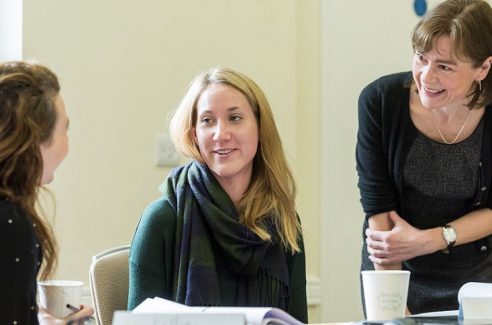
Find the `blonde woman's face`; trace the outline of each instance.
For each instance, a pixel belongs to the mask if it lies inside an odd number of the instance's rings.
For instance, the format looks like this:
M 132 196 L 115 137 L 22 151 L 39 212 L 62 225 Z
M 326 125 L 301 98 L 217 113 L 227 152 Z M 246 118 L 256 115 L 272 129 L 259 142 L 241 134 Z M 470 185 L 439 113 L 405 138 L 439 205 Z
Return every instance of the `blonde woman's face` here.
M 197 117 L 194 135 L 201 155 L 205 162 L 215 175 L 220 183 L 224 186 L 224 182 L 231 184 L 249 184 L 252 175 L 253 161 L 257 151 L 259 138 L 257 121 L 253 110 L 245 96 L 238 90 L 230 86 L 222 84 L 210 84 L 201 95 L 197 103 Z
M 68 142 L 68 126 L 69 122 L 62 97 L 58 95 L 55 99 L 55 106 L 57 114 L 57 120 L 51 138 L 47 141 L 41 144 L 40 147 L 43 163 L 43 173 L 41 183 L 46 184 L 51 183 L 54 177 L 54 172 L 59 165 L 65 158 L 68 152 L 69 147 Z

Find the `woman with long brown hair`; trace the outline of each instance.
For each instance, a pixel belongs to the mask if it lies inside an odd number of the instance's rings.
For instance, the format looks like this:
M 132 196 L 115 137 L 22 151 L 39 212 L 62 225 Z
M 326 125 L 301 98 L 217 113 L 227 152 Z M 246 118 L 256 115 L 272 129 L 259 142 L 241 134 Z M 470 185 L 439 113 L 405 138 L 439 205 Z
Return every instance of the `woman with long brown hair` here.
M 38 324 L 38 311 L 41 324 L 58 324 L 91 315 L 93 311 L 90 307 L 85 308 L 65 320 L 57 320 L 43 310 L 38 310 L 36 299 L 38 272 L 41 279 L 47 279 L 52 275 L 56 267 L 57 257 L 57 248 L 55 239 L 50 225 L 37 209 L 38 193 L 42 185 L 50 183 L 53 179 L 53 172 L 68 154 L 68 119 L 57 78 L 54 73 L 44 66 L 23 62 L 7 62 L 0 65 L 0 262 L 0 324 Z

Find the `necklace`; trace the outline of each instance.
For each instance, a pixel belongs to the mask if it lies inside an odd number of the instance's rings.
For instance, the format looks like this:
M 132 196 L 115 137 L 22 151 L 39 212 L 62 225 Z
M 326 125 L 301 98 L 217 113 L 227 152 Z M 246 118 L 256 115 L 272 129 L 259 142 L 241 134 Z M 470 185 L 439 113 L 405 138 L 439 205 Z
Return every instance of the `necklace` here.
M 447 141 L 439 127 L 436 119 L 433 113 L 432 114 L 434 123 L 441 138 L 444 143 L 450 145 L 450 144 L 454 144 L 458 139 L 462 133 L 468 121 L 471 114 L 471 110 L 469 110 L 468 114 L 458 133 L 455 138 L 451 141 Z

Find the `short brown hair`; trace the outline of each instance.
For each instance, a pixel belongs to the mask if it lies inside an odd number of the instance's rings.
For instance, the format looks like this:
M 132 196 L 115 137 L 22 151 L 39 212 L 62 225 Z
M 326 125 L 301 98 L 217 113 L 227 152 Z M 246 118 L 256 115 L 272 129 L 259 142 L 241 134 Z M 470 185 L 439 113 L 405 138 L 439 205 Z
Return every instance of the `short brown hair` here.
M 486 0 L 448 0 L 441 3 L 423 17 L 414 29 L 412 36 L 412 41 L 413 49 L 418 52 L 424 53 L 431 50 L 435 42 L 439 37 L 446 36 L 450 37 L 453 46 L 452 51 L 452 55 L 461 60 L 470 62 L 475 67 L 481 66 L 486 59 L 492 55 L 492 9 Z M 492 103 L 492 77 L 490 72 L 485 79 L 481 81 L 481 89 L 477 89 L 471 95 L 471 99 L 468 105 L 471 108 L 481 107 Z

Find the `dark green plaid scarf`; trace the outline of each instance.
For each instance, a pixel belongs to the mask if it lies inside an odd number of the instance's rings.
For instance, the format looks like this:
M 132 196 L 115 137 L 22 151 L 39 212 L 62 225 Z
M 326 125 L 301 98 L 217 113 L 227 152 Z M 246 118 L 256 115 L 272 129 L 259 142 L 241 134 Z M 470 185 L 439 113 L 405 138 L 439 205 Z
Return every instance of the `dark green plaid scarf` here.
M 187 165 L 174 169 L 161 188 L 164 195 L 168 197 L 177 217 L 176 238 L 176 252 L 174 282 L 175 301 L 188 305 L 203 306 L 217 306 L 224 305 L 224 300 L 230 301 L 230 297 L 222 298 L 219 290 L 220 282 L 217 265 L 221 263 L 237 277 L 237 286 L 233 306 L 268 306 L 281 308 L 287 311 L 289 302 L 289 278 L 286 259 L 286 253 L 275 240 L 271 242 L 265 242 L 239 222 L 239 216 L 234 204 L 205 164 L 193 161 Z M 275 229 L 270 225 L 269 229 Z

